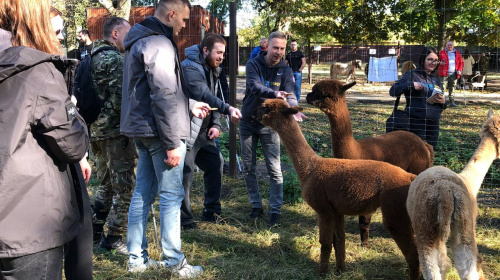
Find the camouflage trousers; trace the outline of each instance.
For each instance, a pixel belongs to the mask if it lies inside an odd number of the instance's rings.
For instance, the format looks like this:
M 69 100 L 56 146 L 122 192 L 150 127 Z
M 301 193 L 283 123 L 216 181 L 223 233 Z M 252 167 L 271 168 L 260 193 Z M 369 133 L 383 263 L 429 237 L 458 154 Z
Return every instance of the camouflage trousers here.
M 96 195 L 93 210 L 93 221 L 94 233 L 102 230 L 107 218 L 108 235 L 122 235 L 127 232 L 128 211 L 135 183 L 135 168 L 137 160 L 137 152 L 134 143 L 124 136 L 120 136 L 114 138 L 90 142 L 95 161 L 95 168 L 100 185 L 99 186 Z

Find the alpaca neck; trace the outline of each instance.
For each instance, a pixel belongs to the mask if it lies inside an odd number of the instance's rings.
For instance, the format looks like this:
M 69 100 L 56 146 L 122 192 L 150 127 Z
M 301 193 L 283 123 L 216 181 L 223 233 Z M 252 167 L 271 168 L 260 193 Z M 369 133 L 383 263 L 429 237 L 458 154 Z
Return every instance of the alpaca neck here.
M 496 145 L 495 141 L 493 139 L 486 137 L 481 142 L 475 153 L 459 175 L 466 179 L 470 184 L 468 187 L 474 196 L 477 197 L 478 192 L 481 186 L 485 176 L 490 166 L 497 156 Z
M 347 108 L 347 104 L 344 106 L 337 106 L 336 114 L 331 112 L 334 110 L 329 110 L 327 114 L 330 124 L 332 143 L 332 149 L 333 153 L 336 157 L 340 157 L 347 152 L 352 151 L 356 147 L 357 143 L 353 135 L 351 122 L 350 120 L 349 113 Z
M 274 128 L 278 133 L 282 142 L 284 143 L 285 147 L 295 169 L 300 179 L 301 174 L 309 174 L 309 171 L 315 168 L 311 163 L 311 159 L 318 157 L 317 155 L 307 142 L 297 122 L 290 115 L 289 121 L 283 125 L 278 128 Z

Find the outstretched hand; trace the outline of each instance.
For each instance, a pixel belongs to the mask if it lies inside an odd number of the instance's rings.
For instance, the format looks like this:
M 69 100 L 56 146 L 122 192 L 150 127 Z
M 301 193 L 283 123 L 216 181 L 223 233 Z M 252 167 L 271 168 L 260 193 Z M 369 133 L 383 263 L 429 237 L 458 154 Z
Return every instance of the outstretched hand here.
M 294 119 L 298 122 L 302 122 L 304 120 L 302 119 L 307 119 L 308 117 L 304 114 L 301 112 L 298 113 L 293 115 Z
M 210 106 L 206 103 L 200 102 L 196 102 L 195 106 L 194 107 L 191 111 L 192 114 L 196 117 L 202 119 L 206 117 L 210 112 Z
M 231 106 L 229 109 L 230 116 L 231 118 L 231 122 L 237 125 L 242 117 L 242 115 L 239 109 Z

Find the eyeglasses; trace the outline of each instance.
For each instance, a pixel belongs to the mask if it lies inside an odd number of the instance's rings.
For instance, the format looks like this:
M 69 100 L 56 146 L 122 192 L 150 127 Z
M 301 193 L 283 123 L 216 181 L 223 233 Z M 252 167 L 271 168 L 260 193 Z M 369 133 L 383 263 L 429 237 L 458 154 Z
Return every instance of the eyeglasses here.
M 440 60 L 432 59 L 428 58 L 430 59 L 425 59 L 429 62 L 432 63 L 436 63 Z

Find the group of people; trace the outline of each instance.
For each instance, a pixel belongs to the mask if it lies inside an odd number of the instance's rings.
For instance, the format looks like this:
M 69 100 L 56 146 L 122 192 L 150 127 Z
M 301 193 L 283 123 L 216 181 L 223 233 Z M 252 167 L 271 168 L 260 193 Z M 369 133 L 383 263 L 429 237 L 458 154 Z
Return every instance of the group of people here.
M 438 52 L 434 47 L 426 47 L 420 55 L 417 68 L 407 72 L 390 88 L 390 95 L 397 97 L 404 95 L 406 100 L 406 105 L 405 110 L 410 122 L 410 131 L 414 133 L 436 148 L 438 142 L 439 130 L 439 124 L 441 113 L 448 107 L 456 107 L 454 90 L 457 86 L 457 82 L 461 77 L 468 78 L 472 76 L 472 68 L 475 62 L 467 49 L 464 53 L 464 58 L 454 46 L 453 41 L 447 41 L 444 49 Z M 443 94 L 436 95 L 436 99 L 429 101 L 436 88 L 444 92 L 446 88 L 448 92 L 449 103 L 447 103 Z M 486 60 L 485 52 L 480 59 Z M 485 76 L 487 68 L 480 74 Z M 483 65 L 487 64 L 483 60 Z
M 268 226 L 279 225 L 283 200 L 283 179 L 280 162 L 280 140 L 277 133 L 257 120 L 254 113 L 266 98 L 281 98 L 294 107 L 300 100 L 301 73 L 305 65 L 305 58 L 293 39 L 290 44 L 291 51 L 285 55 L 287 36 L 280 32 L 274 32 L 262 40 L 260 48 L 246 66 L 246 87 L 241 111 L 225 102 L 224 89 L 227 82 L 220 66 L 224 57 L 226 42 L 222 36 L 208 33 L 200 43 L 185 49 L 186 59 L 181 62 L 173 36 L 178 34 L 189 18 L 191 7 L 189 0 L 159 0 L 154 15 L 132 26 L 126 19 L 111 17 L 104 23 L 102 39 L 91 42 L 88 31 L 80 32 L 79 37 L 83 45 L 79 59 L 90 57 L 90 70 L 96 94 L 103 102 L 103 107 L 96 121 L 86 125 L 71 97 L 72 71 L 76 64 L 74 60 L 63 58 L 60 44 L 63 28 L 61 14 L 50 8 L 48 0 L 9 0 L 0 3 L 0 138 L 0 277 L 10 279 L 61 279 L 63 262 L 66 279 L 92 279 L 92 241 L 101 248 L 128 256 L 128 271 L 138 273 L 153 268 L 165 268 L 182 277 L 194 277 L 203 273 L 203 267 L 190 265 L 181 249 L 181 230 L 196 228 L 189 195 L 196 165 L 204 172 L 204 206 L 201 221 L 215 223 L 221 214 L 220 194 L 222 185 L 223 158 L 217 140 L 221 133 L 221 114 L 228 115 L 233 123 L 238 123 L 244 180 L 251 206 L 248 219 L 264 218 L 265 214 L 256 174 L 257 148 L 260 139 L 270 182 Z M 408 72 L 391 87 L 390 94 L 396 96 L 405 95 L 411 130 L 436 148 L 440 115 L 447 105 L 444 96 L 440 96 L 431 104 L 426 101 L 437 88 L 449 88 L 450 106 L 454 106 L 453 91 L 454 83 L 463 73 L 464 61 L 451 42 L 447 42 L 445 50 L 439 52 L 428 46 L 419 58 L 419 67 Z M 152 205 L 159 196 L 161 260 L 150 259 L 145 230 Z M 90 166 L 85 158 L 91 148 L 99 185 L 91 211 L 86 185 L 90 177 Z M 307 117 L 300 112 L 293 116 L 300 123 Z M 438 66 L 438 77 L 433 73 Z
M 90 58 L 90 71 L 95 92 L 104 105 L 94 123 L 86 124 L 78 112 L 78 102 L 71 98 L 72 72 L 77 62 L 63 57 L 61 44 L 64 25 L 60 13 L 50 8 L 48 0 L 9 0 L 0 4 L 0 91 L 2 98 L 0 168 L 0 276 L 9 279 L 62 279 L 63 260 L 66 279 L 92 279 L 92 241 L 101 248 L 128 256 L 128 271 L 139 273 L 151 268 L 165 268 L 182 277 L 193 277 L 203 273 L 203 267 L 190 265 L 181 249 L 180 229 L 196 228 L 189 196 L 195 165 L 204 171 L 205 197 L 201 220 L 214 223 L 221 214 L 220 196 L 223 160 L 217 140 L 221 132 L 220 114 L 229 115 L 233 123 L 240 123 L 243 170 L 252 208 L 248 218 L 262 217 L 264 213 L 255 173 L 257 142 L 262 141 L 271 183 L 269 227 L 279 224 L 283 193 L 283 182 L 280 164 L 280 143 L 277 133 L 259 123 L 252 114 L 265 98 L 283 98 L 293 105 L 297 105 L 297 97 L 292 93 L 296 84 L 295 72 L 300 72 L 305 64 L 302 55 L 295 53 L 287 59 L 292 69 L 283 61 L 287 40 L 283 33 L 274 32 L 268 37 L 268 50 L 260 53 L 247 64 L 247 83 L 242 111 L 225 102 L 223 86 L 228 84 L 220 68 L 227 44 L 222 36 L 208 33 L 200 43 L 185 49 L 186 59 L 181 63 L 173 36 L 178 34 L 189 18 L 191 6 L 188 0 L 159 0 L 154 15 L 133 26 L 125 19 L 112 17 L 104 22 L 102 39 L 91 42 L 88 30 L 78 34 L 82 44 L 80 59 Z M 149 256 L 145 232 L 149 211 L 158 195 L 159 200 L 161 260 L 153 260 Z M 91 211 L 86 185 L 91 170 L 86 158 L 90 149 L 99 184 Z M 301 112 L 294 117 L 300 122 L 305 117 Z M 36 15 L 36 21 L 25 15 Z

